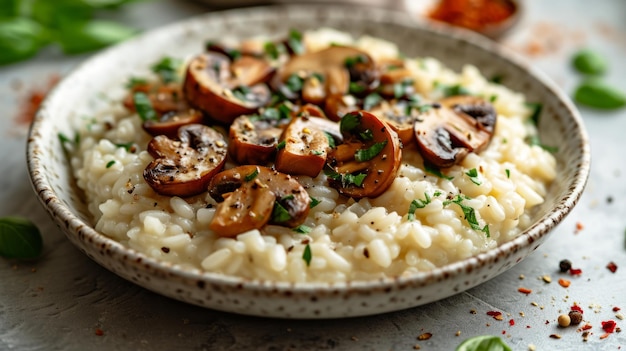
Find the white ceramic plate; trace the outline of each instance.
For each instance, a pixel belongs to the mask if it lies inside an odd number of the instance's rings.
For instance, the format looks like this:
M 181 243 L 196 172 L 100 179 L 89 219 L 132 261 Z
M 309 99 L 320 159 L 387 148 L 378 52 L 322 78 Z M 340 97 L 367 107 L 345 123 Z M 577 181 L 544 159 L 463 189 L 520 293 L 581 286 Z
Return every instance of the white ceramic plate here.
M 463 291 L 494 277 L 518 263 L 539 246 L 553 227 L 569 213 L 581 195 L 589 172 L 590 156 L 587 135 L 578 114 L 566 96 L 542 75 L 492 42 L 469 33 L 441 28 L 429 29 L 400 14 L 370 7 L 299 6 L 254 8 L 212 13 L 147 33 L 135 39 L 105 51 L 86 62 L 62 81 L 44 102 L 31 129 L 28 146 L 28 164 L 35 191 L 50 214 L 75 245 L 95 261 L 120 276 L 153 291 L 189 303 L 220 310 L 253 315 L 293 318 L 319 318 L 367 315 L 403 309 L 431 302 Z M 98 233 L 92 226 L 93 222 L 71 175 L 68 163 L 57 134 L 73 135 L 72 126 L 67 122 L 72 116 L 93 114 L 94 107 L 88 102 L 94 95 L 121 84 L 131 75 L 144 70 L 157 58 L 168 54 L 181 57 L 199 52 L 207 39 L 231 36 L 244 38 L 260 34 L 282 35 L 292 28 L 302 30 L 318 28 L 327 25 L 354 35 L 369 34 L 399 43 L 403 52 L 410 56 L 433 56 L 457 71 L 467 62 L 479 67 L 485 76 L 501 75 L 504 84 L 527 95 L 528 100 L 543 103 L 540 127 L 541 138 L 560 148 L 557 154 L 559 175 L 551 187 L 545 203 L 539 207 L 534 217 L 534 224 L 516 239 L 486 253 L 427 272 L 401 278 L 364 282 L 326 284 L 320 283 L 297 284 L 256 281 L 186 269 L 146 257 Z

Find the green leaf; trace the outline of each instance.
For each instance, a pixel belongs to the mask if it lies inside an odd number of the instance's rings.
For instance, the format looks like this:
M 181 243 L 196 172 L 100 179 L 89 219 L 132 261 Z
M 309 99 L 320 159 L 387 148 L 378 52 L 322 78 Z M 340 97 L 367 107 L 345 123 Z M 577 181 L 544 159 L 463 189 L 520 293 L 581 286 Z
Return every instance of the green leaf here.
M 387 140 L 383 140 L 385 141 L 375 143 L 367 149 L 360 149 L 355 152 L 355 160 L 359 162 L 364 162 L 372 159 L 378 155 L 384 148 L 387 144 Z
M 589 49 L 582 49 L 575 54 L 572 59 L 572 63 L 575 69 L 579 72 L 584 74 L 595 75 L 600 75 L 604 73 L 607 69 L 608 65 L 607 61 L 605 57 L 596 52 Z
M 0 8 L 4 9 L 0 13 L 0 19 L 6 19 L 18 16 L 20 11 L 20 6 L 21 0 L 1 0 L 0 3 Z
M 598 79 L 588 79 L 576 88 L 574 95 L 575 100 L 580 104 L 599 109 L 615 109 L 620 108 L 626 105 L 626 93 L 611 86 Z
M 484 232 L 488 238 L 490 235 L 488 224 L 481 228 L 476 217 L 475 209 L 462 203 L 465 198 L 461 195 L 457 195 L 454 199 L 450 200 L 444 202 L 443 205 L 446 206 L 452 203 L 457 204 L 461 209 L 463 213 L 466 220 L 472 229 Z
M 301 91 L 303 86 L 303 80 L 298 74 L 294 73 L 289 76 L 285 82 L 286 87 L 291 91 L 295 93 Z
M 423 208 L 431 202 L 431 200 L 430 196 L 426 193 L 424 193 L 425 197 L 425 199 L 424 200 L 418 199 L 413 200 L 410 205 L 409 208 L 407 218 L 410 222 L 411 221 L 415 219 L 415 211 L 420 208 Z
M 27 219 L 18 217 L 4 217 L 0 219 L 0 256 L 12 259 L 32 259 L 40 256 L 43 248 L 43 241 L 39 230 L 34 223 Z
M 305 48 L 302 42 L 302 33 L 296 30 L 292 29 L 289 34 L 289 36 L 287 42 L 292 51 L 297 55 L 300 55 L 304 53 L 305 49 Z
M 44 46 L 49 42 L 50 35 L 46 29 L 38 23 L 27 18 L 15 18 L 7 20 L 0 20 L 0 65 L 5 65 L 27 59 L 33 56 Z
M 364 98 L 363 103 L 363 109 L 366 110 L 370 110 L 381 102 L 384 99 L 377 93 L 371 93 Z
M 131 89 L 141 85 L 145 85 L 149 83 L 148 82 L 145 78 L 134 77 L 130 77 L 125 86 L 126 88 Z
M 475 185 L 481 185 L 481 181 L 478 178 L 478 173 L 476 169 L 477 168 L 472 168 L 467 172 L 465 173 Z
M 65 54 L 77 54 L 91 51 L 103 48 L 112 44 L 118 43 L 135 35 L 137 30 L 124 25 L 109 21 L 101 20 L 93 20 L 88 22 L 80 23 L 75 22 L 62 25 L 59 31 L 58 39 Z
M 116 161 L 114 160 L 109 161 L 106 165 L 106 167 L 107 169 L 111 167 L 115 164 Z
M 182 64 L 182 60 L 166 56 L 156 63 L 151 66 L 152 71 L 157 74 L 164 83 L 169 83 L 178 81 L 180 78 L 178 74 L 178 70 Z
M 353 111 L 343 116 L 340 122 L 340 129 L 341 133 L 352 133 L 360 125 L 362 114 L 357 111 Z
M 310 197 L 311 202 L 310 203 L 309 207 L 312 208 L 316 207 L 320 202 L 321 204 L 321 201 L 313 197 Z
M 284 149 L 286 145 L 286 142 L 287 141 L 283 140 L 281 141 L 277 144 L 276 149 L 279 150 Z
M 367 175 L 366 173 L 355 174 L 357 175 L 350 174 L 346 174 L 342 176 L 342 182 L 344 186 L 345 187 L 349 185 L 354 185 L 358 187 L 362 186 L 363 182 Z
M 306 262 L 307 266 L 309 266 L 312 258 L 312 254 L 311 249 L 309 244 L 308 243 L 305 247 L 302 258 Z
M 527 137 L 526 136 L 525 140 L 530 146 L 534 145 L 538 146 L 547 151 L 551 153 L 555 153 L 558 152 L 558 147 L 545 145 L 541 143 L 541 141 L 538 135 L 532 135 Z
M 248 101 L 248 95 L 249 95 L 251 91 L 249 87 L 243 86 L 238 86 L 231 90 L 233 91 L 232 92 L 234 97 L 244 102 Z
M 424 168 L 426 172 L 436 176 L 443 179 L 452 180 L 454 177 L 444 175 L 439 168 L 427 162 L 424 162 Z
M 274 207 L 271 216 L 271 222 L 276 223 L 283 223 L 291 219 L 289 212 L 285 209 L 286 208 L 277 201 L 274 203 Z
M 451 85 L 443 84 L 436 81 L 434 83 L 434 87 L 442 92 L 445 97 L 460 95 L 471 95 L 471 93 L 468 89 L 463 86 L 459 84 Z
M 344 61 L 344 63 L 345 67 L 350 68 L 359 63 L 365 63 L 368 61 L 366 56 L 360 54 L 352 57 L 347 57 Z
M 142 92 L 135 92 L 133 95 L 133 101 L 135 109 L 142 120 L 143 121 L 153 120 L 157 120 L 158 118 L 157 114 L 152 105 L 152 103 L 148 95 Z
M 311 232 L 312 230 L 312 228 L 308 226 L 304 225 L 300 225 L 292 229 L 292 231 L 302 234 L 306 234 Z
M 456 351 L 513 351 L 500 337 L 496 336 L 488 335 L 483 336 L 478 336 L 467 339 L 460 344 L 456 349 Z
M 245 177 L 245 181 L 248 182 L 253 180 L 257 177 L 259 173 L 259 169 L 255 167 L 255 170 L 249 174 L 248 173 Z
M 539 126 L 539 121 L 542 109 L 543 109 L 543 104 L 539 103 L 530 102 L 526 102 L 525 105 L 527 108 L 531 110 L 530 118 L 530 122 L 531 120 L 535 126 Z
M 335 148 L 336 146 L 335 140 L 333 136 L 329 133 L 328 132 L 324 132 L 328 140 L 329 146 L 331 148 Z

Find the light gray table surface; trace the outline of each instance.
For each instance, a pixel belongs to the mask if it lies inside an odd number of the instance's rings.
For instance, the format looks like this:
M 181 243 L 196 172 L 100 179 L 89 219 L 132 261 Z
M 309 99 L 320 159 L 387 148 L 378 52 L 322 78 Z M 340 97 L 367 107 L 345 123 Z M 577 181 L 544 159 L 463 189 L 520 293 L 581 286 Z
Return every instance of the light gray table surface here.
M 32 190 L 25 163 L 25 143 L 27 127 L 15 121 L 19 103 L 30 89 L 43 86 L 51 75 L 65 73 L 89 56 L 65 57 L 54 49 L 47 49 L 33 60 L 0 68 L 0 168 L 0 216 L 17 215 L 32 219 L 44 234 L 44 255 L 33 263 L 0 259 L 0 350 L 414 350 L 453 350 L 464 338 L 487 334 L 500 336 L 515 350 L 626 350 L 626 330 L 603 337 L 602 321 L 613 320 L 626 329 L 626 295 L 626 109 L 610 112 L 579 108 L 592 142 L 592 171 L 587 187 L 578 205 L 538 250 L 522 262 L 496 278 L 458 295 L 420 307 L 377 316 L 331 320 L 280 320 L 236 315 L 204 309 L 157 295 L 122 279 L 99 266 L 73 247 L 43 209 Z M 501 41 L 546 73 L 569 94 L 582 79 L 569 65 L 571 54 L 581 47 L 593 48 L 609 58 L 610 68 L 605 80 L 626 91 L 626 0 L 587 1 L 583 0 L 527 0 L 523 19 L 515 31 Z M 117 19 L 148 29 L 207 11 L 201 4 L 173 1 L 135 3 Z M 583 341 L 583 333 L 575 327 L 559 328 L 556 321 L 559 314 L 567 312 L 574 303 L 584 308 L 584 320 L 591 325 L 589 340 Z M 559 261 L 567 258 L 584 272 L 578 277 L 560 274 L 558 270 Z M 488 311 L 501 311 L 504 317 L 501 322 L 488 315 Z M 565 289 L 556 282 L 560 278 L 571 279 L 571 286 Z M 605 267 L 612 260 L 619 268 L 614 274 Z M 422 333 L 432 333 L 430 340 L 417 340 Z M 532 289 L 528 295 L 517 292 L 520 287 Z M 551 284 L 544 281 L 542 276 L 551 276 Z

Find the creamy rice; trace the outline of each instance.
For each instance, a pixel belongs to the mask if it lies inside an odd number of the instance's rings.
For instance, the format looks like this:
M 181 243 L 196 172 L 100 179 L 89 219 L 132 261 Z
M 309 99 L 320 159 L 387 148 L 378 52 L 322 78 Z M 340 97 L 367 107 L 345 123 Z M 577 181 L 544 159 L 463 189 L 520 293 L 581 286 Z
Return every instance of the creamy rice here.
M 414 76 L 416 92 L 433 99 L 439 98 L 435 83 L 463 85 L 474 94 L 487 97 L 498 96 L 493 104 L 498 114 L 496 129 L 489 147 L 479 154 L 471 153 L 459 164 L 445 170 L 448 180 L 425 172 L 421 158 L 415 149 L 405 148 L 399 175 L 384 194 L 376 198 L 355 200 L 344 197 L 328 184 L 323 173 L 315 178 L 303 176 L 297 177 L 312 197 L 320 201 L 310 212 L 304 224 L 313 230 L 302 235 L 288 228 L 271 225 L 230 238 L 221 237 L 208 229 L 217 204 L 207 193 L 187 198 L 163 196 L 155 193 L 141 175 L 152 158 L 145 149 L 151 137 L 143 130 L 139 116 L 128 112 L 117 99 L 96 121 L 82 121 L 80 144 L 73 151 L 71 160 L 78 186 L 84 190 L 89 211 L 93 214 L 96 230 L 127 246 L 154 258 L 187 267 L 248 278 L 294 282 L 365 280 L 404 275 L 429 270 L 484 252 L 516 237 L 530 223 L 529 210 L 544 201 L 548 186 L 557 173 L 555 157 L 538 146 L 526 144 L 525 138 L 537 132 L 528 120 L 530 114 L 523 95 L 486 80 L 474 66 L 465 66 L 460 73 L 453 72 L 433 58 L 419 58 L 406 61 Z M 307 47 L 323 48 L 333 42 L 353 42 L 376 58 L 396 57 L 399 51 L 394 44 L 369 37 L 353 40 L 349 35 L 328 30 L 305 33 Z M 466 195 L 463 205 L 473 208 L 480 227 L 488 225 L 489 233 L 471 228 L 460 205 L 448 202 L 458 194 Z M 415 220 L 407 220 L 411 201 L 425 198 L 425 194 L 432 198 L 429 204 L 415 211 Z M 479 169 L 478 186 L 465 173 L 472 169 Z M 118 145 L 134 142 L 137 148 L 133 153 Z M 312 252 L 309 264 L 302 258 L 307 245 Z

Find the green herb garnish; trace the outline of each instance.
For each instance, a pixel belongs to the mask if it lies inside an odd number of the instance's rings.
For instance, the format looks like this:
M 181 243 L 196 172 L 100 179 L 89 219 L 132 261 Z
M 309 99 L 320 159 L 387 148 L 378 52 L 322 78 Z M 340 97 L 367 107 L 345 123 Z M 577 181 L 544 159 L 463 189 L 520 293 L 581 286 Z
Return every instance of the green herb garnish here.
M 510 170 L 509 169 L 505 169 L 505 171 L 507 178 L 510 178 Z
M 264 51 L 271 59 L 275 60 L 279 58 L 281 54 L 285 52 L 285 48 L 282 44 L 278 44 L 271 42 L 266 42 L 264 46 Z
M 525 104 L 527 108 L 531 110 L 530 120 L 532 121 L 535 126 L 538 126 L 541 113 L 543 106 L 541 103 L 537 103 L 527 102 Z
M 363 103 L 363 109 L 366 110 L 370 110 L 374 107 L 378 105 L 383 99 L 378 93 L 371 93 L 364 98 Z
M 363 93 L 366 89 L 366 88 L 362 83 L 356 82 L 350 82 L 349 85 L 349 93 L 352 94 L 358 94 Z
M 4 217 L 0 219 L 0 256 L 11 259 L 32 259 L 40 256 L 43 248 L 43 241 L 39 230 L 34 223 L 27 219 L 19 217 Z
M 321 201 L 313 197 L 310 197 L 311 202 L 310 203 L 309 207 L 312 208 L 316 207 L 320 202 L 321 204 Z
M 133 142 L 129 142 L 127 143 L 115 143 L 116 147 L 120 147 L 125 149 L 126 151 L 130 151 L 134 144 Z
M 344 63 L 345 67 L 350 68 L 351 68 L 357 64 L 360 63 L 365 63 L 367 62 L 367 58 L 363 55 L 358 55 L 351 57 L 347 57 L 344 61 Z
M 481 185 L 481 182 L 478 178 L 478 173 L 476 169 L 477 168 L 472 168 L 467 172 L 465 173 L 475 185 Z
M 109 161 L 106 165 L 106 167 L 107 169 L 111 167 L 115 164 L 116 161 L 114 160 Z
M 360 149 L 355 152 L 355 160 L 359 162 L 363 162 L 368 161 L 372 159 L 378 155 L 384 148 L 387 144 L 387 140 L 383 140 L 385 141 L 375 143 L 367 149 Z
M 133 94 L 133 102 L 136 110 L 138 114 L 142 121 L 157 120 L 158 118 L 156 111 L 154 109 L 151 101 L 147 94 L 138 91 Z
M 335 148 L 336 146 L 335 140 L 333 136 L 329 133 L 328 132 L 324 132 L 328 140 L 329 146 L 331 148 Z
M 342 174 L 338 173 L 333 169 L 327 166 L 324 170 L 325 175 L 329 178 L 335 181 L 341 182 L 342 186 L 346 187 L 349 185 L 354 185 L 360 187 L 363 183 L 363 182 L 367 175 L 366 173 L 350 174 Z
M 170 57 L 164 57 L 156 63 L 151 67 L 152 71 L 158 75 L 163 83 L 168 83 L 175 82 L 179 80 L 178 69 L 183 64 L 181 60 Z
M 259 173 L 259 169 L 255 167 L 255 170 L 249 174 L 246 175 L 244 179 L 245 179 L 246 183 L 247 182 L 254 180 L 257 177 Z
M 364 141 L 369 141 L 373 139 L 373 133 L 371 129 L 366 129 L 362 132 L 359 132 L 359 138 Z
M 311 232 L 312 230 L 312 228 L 308 226 L 304 225 L 300 225 L 292 229 L 292 231 L 302 234 L 306 234 Z
M 451 85 L 443 84 L 436 81 L 435 80 L 434 87 L 442 92 L 445 97 L 460 95 L 471 95 L 471 93 L 468 89 L 463 86 L 459 84 Z
M 465 220 L 466 220 L 472 229 L 484 232 L 488 238 L 490 235 L 489 228 L 487 224 L 481 228 L 476 217 L 475 211 L 472 207 L 465 205 L 462 203 L 465 198 L 461 195 L 457 195 L 454 199 L 450 200 L 444 201 L 443 205 L 446 206 L 453 203 L 458 205 L 461 209 L 464 215 Z
M 314 155 L 318 156 L 323 154 L 323 152 L 318 150 L 313 150 L 310 152 L 313 156 Z
M 148 84 L 147 80 L 145 78 L 131 77 L 126 84 L 125 87 L 129 89 L 134 89 L 135 87 Z
M 302 42 L 302 33 L 296 30 L 292 29 L 289 33 L 289 36 L 287 40 L 287 43 L 291 49 L 295 54 L 300 55 L 304 53 L 305 52 L 305 48 Z
M 452 180 L 454 177 L 444 175 L 439 168 L 427 162 L 424 162 L 424 168 L 426 172 L 436 176 L 443 179 Z
M 280 150 L 285 148 L 286 146 L 286 141 L 284 140 L 280 142 L 279 142 L 276 147 L 277 150 Z
M 525 140 L 530 146 L 534 145 L 538 146 L 547 151 L 551 153 L 555 153 L 558 152 L 558 147 L 550 146 L 542 144 L 538 135 L 533 135 L 526 137 Z
M 294 73 L 289 76 L 285 82 L 286 87 L 292 92 L 296 93 L 297 92 L 301 91 L 303 86 L 303 80 L 298 74 Z
M 413 84 L 413 80 L 409 79 L 405 79 L 401 82 L 393 85 L 394 97 L 397 99 L 402 97 L 406 95 L 406 94 L 410 89 L 408 88 L 412 88 Z
M 239 100 L 244 101 L 248 101 L 248 97 L 251 92 L 250 88 L 246 86 L 238 86 L 233 89 L 232 90 L 233 96 Z
M 350 133 L 356 129 L 360 125 L 362 114 L 357 111 L 353 111 L 343 116 L 340 122 L 340 129 L 341 133 Z
M 307 266 L 309 266 L 312 258 L 312 254 L 310 245 L 308 243 L 305 247 L 302 258 L 306 262 Z
M 277 201 L 274 204 L 273 210 L 271 216 L 271 222 L 276 223 L 283 223 L 290 220 L 291 216 L 284 206 Z
M 409 208 L 407 218 L 410 222 L 411 221 L 415 220 L 415 211 L 420 208 L 423 208 L 431 202 L 431 200 L 430 196 L 426 193 L 424 193 L 425 197 L 425 199 L 424 200 L 418 199 L 413 200 L 410 205 Z

